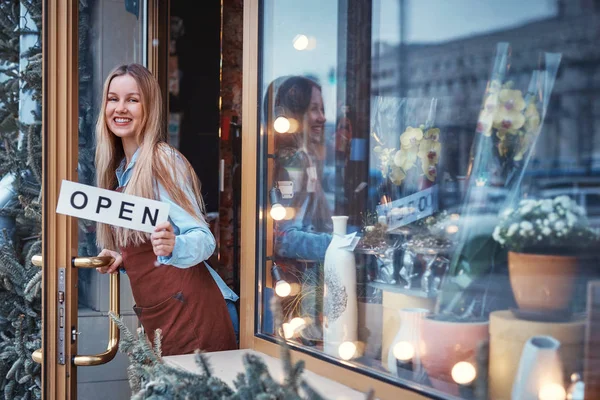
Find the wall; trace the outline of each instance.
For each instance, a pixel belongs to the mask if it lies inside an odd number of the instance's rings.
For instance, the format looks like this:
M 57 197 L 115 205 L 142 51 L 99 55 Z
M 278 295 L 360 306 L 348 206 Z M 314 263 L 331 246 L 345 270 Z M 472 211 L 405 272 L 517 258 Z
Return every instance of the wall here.
M 230 121 L 232 116 L 237 115 L 241 123 L 242 119 L 241 113 L 243 52 L 243 0 L 223 0 L 222 54 L 222 71 L 221 94 L 222 98 L 221 117 L 222 128 Z M 225 190 L 221 194 L 219 208 L 219 246 L 220 270 L 218 271 L 231 286 L 239 293 L 239 283 L 237 279 L 239 272 L 239 258 L 234 251 L 234 228 L 233 224 L 234 216 L 233 212 L 234 204 L 234 189 L 240 190 L 239 181 L 235 186 L 233 180 L 233 169 L 234 165 L 233 142 L 230 138 L 223 137 L 220 143 L 221 158 L 225 160 Z M 233 269 L 237 267 L 237 272 Z

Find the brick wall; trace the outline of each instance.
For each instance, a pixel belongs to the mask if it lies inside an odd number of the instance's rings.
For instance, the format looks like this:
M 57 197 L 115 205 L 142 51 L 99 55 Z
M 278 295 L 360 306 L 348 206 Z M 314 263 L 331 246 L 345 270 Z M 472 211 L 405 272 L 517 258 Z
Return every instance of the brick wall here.
M 243 41 L 243 0 L 223 0 L 222 54 L 222 70 L 221 93 L 222 98 L 221 115 L 222 130 L 226 128 L 232 116 L 237 115 L 241 123 L 242 93 Z M 221 158 L 225 159 L 224 191 L 220 195 L 218 236 L 219 244 L 219 260 L 218 271 L 229 285 L 234 285 L 234 267 L 239 266 L 239 260 L 234 260 L 233 215 L 233 189 L 232 168 L 233 164 L 232 141 L 222 137 L 220 144 Z

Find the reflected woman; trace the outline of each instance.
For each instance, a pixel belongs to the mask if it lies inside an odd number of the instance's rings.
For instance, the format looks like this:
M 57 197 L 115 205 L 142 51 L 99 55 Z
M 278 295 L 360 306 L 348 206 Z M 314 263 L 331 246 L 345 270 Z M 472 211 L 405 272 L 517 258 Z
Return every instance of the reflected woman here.
M 293 195 L 284 205 L 292 210 L 293 214 L 290 219 L 278 222 L 276 229 L 275 251 L 278 256 L 286 258 L 318 261 L 322 261 L 327 247 L 331 239 L 331 211 L 322 186 L 323 171 L 325 156 L 325 116 L 321 88 L 316 82 L 301 76 L 287 77 L 279 87 L 275 96 L 274 105 L 277 117 L 282 115 L 289 120 L 290 131 L 275 134 L 276 161 L 274 174 L 276 181 L 292 181 Z
M 300 316 L 313 321 L 303 332 L 304 338 L 319 340 L 321 336 L 320 305 L 322 297 L 321 269 L 326 250 L 332 238 L 331 209 L 322 186 L 325 155 L 325 115 L 321 87 L 313 80 L 300 76 L 290 76 L 279 79 L 271 84 L 266 100 L 269 104 L 265 107 L 268 130 L 274 130 L 275 155 L 274 180 L 279 186 L 283 182 L 291 183 L 292 191 L 281 203 L 287 208 L 286 217 L 274 224 L 274 250 L 276 263 L 284 269 L 287 276 L 299 282 L 302 286 L 301 295 L 288 300 L 288 305 L 283 307 L 288 317 Z M 273 124 L 277 119 L 282 117 L 287 120 L 285 131 Z

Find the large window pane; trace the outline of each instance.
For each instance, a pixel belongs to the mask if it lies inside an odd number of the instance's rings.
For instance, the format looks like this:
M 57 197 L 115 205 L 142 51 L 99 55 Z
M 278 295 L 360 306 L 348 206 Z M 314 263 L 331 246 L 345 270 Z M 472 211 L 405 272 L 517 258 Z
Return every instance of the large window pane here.
M 598 277 L 597 230 L 600 226 L 599 55 L 596 37 L 600 25 L 598 1 L 509 1 L 494 3 L 471 0 L 359 0 L 302 2 L 264 0 L 262 7 L 261 56 L 259 61 L 261 150 L 260 155 L 260 287 L 257 321 L 259 334 L 271 337 L 280 330 L 294 346 L 347 364 L 388 381 L 442 397 L 466 397 L 487 392 L 490 399 L 511 398 L 511 389 L 537 368 L 545 368 L 546 381 L 535 381 L 536 390 L 568 390 L 572 373 L 583 374 L 587 282 Z M 284 328 L 274 326 L 268 300 L 275 295 L 282 299 Z M 552 349 L 560 343 L 558 362 L 535 362 L 535 348 Z

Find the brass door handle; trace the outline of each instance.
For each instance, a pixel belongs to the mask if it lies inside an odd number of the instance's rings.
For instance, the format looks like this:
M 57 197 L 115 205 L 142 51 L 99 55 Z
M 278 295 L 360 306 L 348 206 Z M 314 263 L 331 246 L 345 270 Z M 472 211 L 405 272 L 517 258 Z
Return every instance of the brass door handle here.
M 77 355 L 73 357 L 73 364 L 77 366 L 93 366 L 107 363 L 113 359 L 117 353 L 119 342 L 119 330 L 115 322 L 111 319 L 109 323 L 109 338 L 106 352 L 93 355 Z M 109 310 L 118 317 L 120 316 L 120 273 L 118 272 L 110 274 L 109 305 Z M 83 267 L 86 268 L 95 268 L 96 266 Z M 102 266 L 111 265 L 108 263 Z M 112 257 L 106 257 L 112 259 Z
M 113 359 L 117 353 L 119 341 L 119 331 L 115 322 L 110 319 L 109 326 L 109 338 L 106 352 L 93 355 L 77 355 L 73 357 L 73 364 L 77 366 L 93 366 L 107 363 Z M 110 274 L 109 297 L 109 310 L 118 317 L 120 314 L 120 272 Z M 104 267 L 109 265 L 114 261 L 114 257 L 83 257 L 73 258 L 72 263 L 72 267 L 83 268 L 91 268 Z M 32 358 L 35 362 L 40 363 L 43 361 L 43 356 L 42 349 L 33 351 Z M 41 255 L 32 256 L 32 263 L 37 266 L 42 266 L 43 259 Z
M 33 265 L 38 267 L 42 267 L 43 261 L 43 259 L 41 255 L 34 255 L 33 257 L 32 255 L 32 260 L 31 260 Z
M 110 265 L 114 260 L 114 258 L 109 256 L 104 256 L 100 257 L 81 257 L 73 258 L 72 263 L 74 267 L 81 268 L 91 268 L 104 267 Z M 41 255 L 34 255 L 32 258 L 32 264 L 35 266 L 42 267 L 43 263 L 43 259 Z
M 36 349 L 32 354 L 32 358 L 34 362 L 41 364 L 43 360 L 43 356 L 42 349 Z

